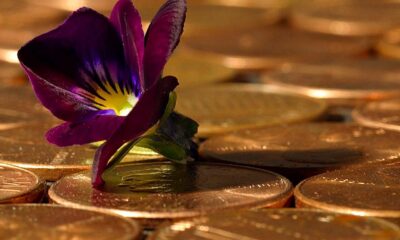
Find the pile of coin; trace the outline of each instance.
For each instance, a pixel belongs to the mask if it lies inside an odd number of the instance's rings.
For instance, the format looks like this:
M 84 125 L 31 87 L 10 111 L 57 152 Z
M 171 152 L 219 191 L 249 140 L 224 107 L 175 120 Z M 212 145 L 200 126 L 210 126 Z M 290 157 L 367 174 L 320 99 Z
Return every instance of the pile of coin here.
M 161 240 L 184 239 L 232 240 L 341 239 L 400 240 L 400 1 L 387 0 L 189 0 L 185 29 L 180 45 L 169 61 L 163 74 L 177 76 L 180 82 L 176 110 L 199 122 L 199 130 L 194 140 L 199 144 L 198 158 L 185 164 L 176 164 L 157 154 L 134 148 L 121 163 L 109 172 L 113 176 L 102 188 L 92 189 L 90 170 L 98 143 L 61 148 L 48 143 L 45 138 L 46 131 L 60 123 L 38 102 L 18 62 L 17 50 L 29 40 L 60 25 L 67 16 L 80 7 L 90 7 L 105 15 L 109 15 L 115 2 L 108 0 L 1 0 L 0 8 L 0 239 L 97 239 L 138 239 Z M 146 29 L 164 0 L 134 0 Z

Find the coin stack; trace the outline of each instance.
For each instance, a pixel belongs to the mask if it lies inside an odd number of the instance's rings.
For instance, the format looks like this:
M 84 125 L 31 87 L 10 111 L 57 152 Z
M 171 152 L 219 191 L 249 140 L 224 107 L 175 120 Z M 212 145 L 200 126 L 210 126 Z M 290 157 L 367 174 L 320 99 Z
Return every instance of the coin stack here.
M 23 239 L 102 240 L 113 239 L 186 240 L 284 240 L 288 239 L 366 240 L 400 240 L 400 0 L 187 0 L 188 7 L 184 33 L 180 44 L 165 68 L 163 75 L 175 75 L 179 80 L 176 110 L 200 123 L 194 141 L 199 144 L 198 157 L 188 164 L 176 164 L 157 154 L 143 151 L 135 147 L 112 172 L 113 178 L 100 188 L 92 188 L 90 170 L 98 143 L 80 146 L 58 147 L 47 142 L 45 136 L 47 130 L 60 123 L 38 101 L 19 64 L 16 51 L 29 40 L 58 26 L 74 11 L 85 6 L 108 16 L 117 0 L 0 0 L 0 239 Z M 142 16 L 143 30 L 147 29 L 153 17 L 165 0 L 132 0 Z

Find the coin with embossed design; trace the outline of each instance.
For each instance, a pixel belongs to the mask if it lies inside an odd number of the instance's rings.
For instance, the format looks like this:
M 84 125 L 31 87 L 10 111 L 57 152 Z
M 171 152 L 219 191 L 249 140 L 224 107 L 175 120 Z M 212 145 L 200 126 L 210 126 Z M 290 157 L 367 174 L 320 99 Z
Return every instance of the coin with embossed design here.
M 4 164 L 0 164 L 0 203 L 26 203 L 37 202 L 42 198 L 44 191 L 45 186 L 43 181 L 37 176 L 33 173 L 29 171 L 19 168 Z
M 295 188 L 296 207 L 316 208 L 328 211 L 363 216 L 371 216 L 384 218 L 400 225 L 400 204 L 399 200 L 400 192 L 400 161 L 394 163 L 379 166 L 352 168 L 325 173 L 305 180 Z
M 289 240 L 298 239 L 311 240 L 315 239 L 334 240 L 342 239 L 361 240 L 400 240 L 400 228 L 392 223 L 380 219 L 372 218 L 365 218 L 354 216 L 324 212 L 314 210 L 296 209 L 267 209 L 269 210 L 257 209 L 259 210 L 229 212 L 210 215 L 187 220 L 180 221 L 169 224 L 165 224 L 154 232 L 149 240 L 176 240 L 181 239 L 202 240 L 206 239 L 211 240 L 264 240 L 268 239 L 279 240 Z
M 178 91 L 179 99 L 177 103 L 176 110 L 196 120 L 200 124 L 198 136 L 202 137 L 206 137 L 217 134 L 230 132 L 234 130 L 267 126 L 306 121 L 317 118 L 323 114 L 326 107 L 325 103 L 321 101 L 299 96 L 284 94 L 278 94 L 268 90 L 261 85 L 257 84 L 226 84 L 222 85 L 193 88 L 185 88 Z
M 275 171 L 287 177 L 294 182 L 326 171 L 358 164 L 378 164 L 392 162 L 400 157 L 400 146 L 397 141 L 400 137 L 400 133 L 385 130 L 364 127 L 352 124 L 332 123 L 310 123 L 308 124 L 298 124 L 287 126 L 281 126 L 239 131 L 224 135 L 211 138 L 201 144 L 199 151 L 201 157 L 207 161 L 217 161 L 259 167 Z
M 90 172 L 79 173 L 65 177 L 56 182 L 49 190 L 49 197 L 54 202 L 66 206 L 108 212 L 113 212 L 120 215 L 141 220 L 148 227 L 156 226 L 160 221 L 187 218 L 221 210 L 256 207 L 281 207 L 286 205 L 292 193 L 292 185 L 286 178 L 271 172 L 253 168 L 248 168 L 231 165 L 226 165 L 202 163 L 175 164 L 168 162 L 144 162 L 140 163 L 127 163 L 119 165 L 112 171 L 113 177 L 100 189 L 92 189 Z
M 204 59 L 198 58 L 184 52 L 177 52 L 172 55 L 167 64 L 164 70 L 164 75 L 171 75 L 176 76 L 179 80 L 179 86 L 187 87 L 203 85 L 227 81 L 233 79 L 236 72 L 219 64 L 213 64 L 208 61 Z
M 378 1 L 374 0 L 300 0 L 295 3 L 292 9 L 290 18 L 292 24 L 296 27 L 312 31 L 333 34 L 351 36 L 360 36 L 379 35 L 395 27 L 400 25 L 400 5 L 398 1 L 388 0 L 382 0 Z
M 0 131 L 0 163 L 4 163 L 9 164 L 30 170 L 40 176 L 44 179 L 50 181 L 54 181 L 66 175 L 77 172 L 89 169 L 92 164 L 92 160 L 96 149 L 86 146 L 58 147 L 47 142 L 44 136 L 47 130 L 54 126 L 52 123 L 32 123 Z M 152 159 L 159 159 L 160 155 L 129 154 L 123 161 L 136 161 Z
M 276 71 L 264 73 L 261 81 L 279 92 L 296 93 L 315 98 L 326 99 L 332 105 L 353 106 L 368 101 L 391 98 L 400 96 L 400 61 L 378 59 L 356 60 L 342 59 L 340 60 L 331 60 L 287 65 Z
M 302 62 L 308 60 L 316 60 L 343 57 L 352 57 L 365 54 L 372 45 L 369 39 L 354 37 L 346 37 L 334 36 L 308 32 L 292 29 L 288 27 L 264 27 L 249 31 L 231 31 L 215 33 L 211 40 L 208 32 L 202 32 L 193 37 L 188 36 L 181 46 L 199 57 L 205 58 L 216 63 L 223 64 L 228 67 L 243 70 L 259 70 L 275 68 L 289 62 Z
M 127 240 L 133 240 L 140 239 L 141 229 L 139 225 L 134 221 L 114 215 L 83 210 L 67 208 L 54 205 L 43 205 L 21 204 L 19 205 L 4 205 L 0 206 L 0 233 L 1 239 L 30 240 L 56 239 L 69 240 L 106 240 L 110 239 Z
M 352 115 L 354 120 L 360 124 L 367 126 L 376 128 L 380 128 L 397 131 L 400 131 L 400 99 L 392 99 L 394 100 L 389 100 L 377 102 L 373 102 L 360 107 L 354 110 Z

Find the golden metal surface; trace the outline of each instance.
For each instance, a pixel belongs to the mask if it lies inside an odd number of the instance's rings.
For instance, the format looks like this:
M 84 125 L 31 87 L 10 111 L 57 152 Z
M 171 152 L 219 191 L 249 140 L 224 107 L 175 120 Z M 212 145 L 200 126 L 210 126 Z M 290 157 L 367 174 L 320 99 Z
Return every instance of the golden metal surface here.
M 395 97 L 400 95 L 400 62 L 380 59 L 352 60 L 340 59 L 342 60 L 335 60 L 296 64 L 287 65 L 276 71 L 264 74 L 261 81 L 267 84 L 278 92 L 296 93 L 315 98 L 325 99 L 332 105 L 337 105 L 352 106 L 369 101 Z
M 379 54 L 385 57 L 391 58 L 398 59 L 400 58 L 400 28 L 396 28 L 386 33 L 379 41 L 376 45 L 376 49 Z
M 398 143 L 400 133 L 380 129 L 368 128 L 352 124 L 334 123 L 310 123 L 296 125 L 272 127 L 252 130 L 244 130 L 208 139 L 200 147 L 199 152 L 202 158 L 209 161 L 219 161 L 264 168 L 278 172 L 295 182 L 319 173 L 338 168 L 346 167 L 357 164 L 380 164 L 394 161 L 400 157 L 400 147 Z
M 23 83 L 27 82 L 27 79 L 25 78 L 21 67 L 14 64 L 12 64 L 4 62 L 0 62 L 0 82 L 1 86 L 12 85 L 20 85 Z
M 123 163 L 115 168 L 113 181 L 109 182 L 100 190 L 93 189 L 91 185 L 90 172 L 79 173 L 62 178 L 49 189 L 49 197 L 54 202 L 66 206 L 115 213 L 127 217 L 147 221 L 146 225 L 155 223 L 151 221 L 186 218 L 222 210 L 235 208 L 264 207 L 281 207 L 286 204 L 292 193 L 292 185 L 288 180 L 274 173 L 257 169 L 227 165 L 200 163 L 191 163 L 184 165 L 166 162 Z
M 113 215 L 76 209 L 66 208 L 60 206 L 50 205 L 43 205 L 24 204 L 20 205 L 4 205 L 0 206 L 0 233 L 1 239 L 26 240 L 43 240 L 47 239 L 78 240 L 107 240 L 111 239 L 126 240 L 132 240 L 139 239 L 141 228 L 136 222 Z
M 379 35 L 392 28 L 400 25 L 400 2 L 391 0 L 380 0 L 378 1 L 372 0 L 298 0 L 291 11 L 291 23 L 295 26 L 307 30 L 325 33 L 350 36 L 360 36 Z
M 334 36 L 308 32 L 292 29 L 288 27 L 266 27 L 248 31 L 233 31 L 213 34 L 212 39 L 206 31 L 194 37 L 188 37 L 183 43 L 181 47 L 197 55 L 218 63 L 222 62 L 225 66 L 236 69 L 245 70 L 258 70 L 274 68 L 278 67 L 287 62 L 301 62 L 314 59 L 322 59 L 342 57 L 353 57 L 365 54 L 372 45 L 368 39 L 364 38 Z
M 397 131 L 400 131 L 400 99 L 394 99 L 390 100 L 369 103 L 354 110 L 352 114 L 354 120 L 360 124 L 367 126 L 376 128 L 380 128 Z
M 180 86 L 186 87 L 203 85 L 226 81 L 231 79 L 235 76 L 235 72 L 231 69 L 230 69 L 218 64 L 214 64 L 204 59 L 193 56 L 189 54 L 185 54 L 184 52 L 177 52 L 172 55 L 167 64 L 164 70 L 163 74 L 164 76 L 171 75 L 175 76 L 178 78 Z
M 29 203 L 38 201 L 42 198 L 44 191 L 45 186 L 43 181 L 37 176 L 31 172 L 26 170 L 8 165 L 0 164 L 0 203 Z
M 197 1 L 209 4 L 216 4 L 228 6 L 252 7 L 266 8 L 268 9 L 273 8 L 277 8 L 282 10 L 286 10 L 289 6 L 290 4 L 290 0 L 261 0 L 263 1 L 257 0 L 199 0 Z
M 191 88 L 185 88 L 178 91 L 177 111 L 182 113 L 194 119 L 200 124 L 198 136 L 205 137 L 212 135 L 229 132 L 235 130 L 258 127 L 305 121 L 314 119 L 322 115 L 325 110 L 326 106 L 323 102 L 316 100 L 299 96 L 277 94 L 266 89 L 262 85 L 256 84 L 225 84 L 211 87 Z
M 263 240 L 267 239 L 280 240 L 291 240 L 295 239 L 312 240 L 316 239 L 331 240 L 345 239 L 352 240 L 396 240 L 400 239 L 400 229 L 393 224 L 383 220 L 372 218 L 364 218 L 353 216 L 315 211 L 317 210 L 281 209 L 271 209 L 267 210 L 239 211 L 216 214 L 183 221 L 176 222 L 171 224 L 165 224 L 161 227 L 151 236 L 149 240 L 176 240 L 180 239 L 203 240 Z
M 295 189 L 296 205 L 298 207 L 316 208 L 328 211 L 363 216 L 370 216 L 386 218 L 400 224 L 400 204 L 399 200 L 400 190 L 400 162 L 396 163 L 372 167 L 352 168 L 344 170 L 339 170 L 322 174 L 306 180 L 299 184 Z

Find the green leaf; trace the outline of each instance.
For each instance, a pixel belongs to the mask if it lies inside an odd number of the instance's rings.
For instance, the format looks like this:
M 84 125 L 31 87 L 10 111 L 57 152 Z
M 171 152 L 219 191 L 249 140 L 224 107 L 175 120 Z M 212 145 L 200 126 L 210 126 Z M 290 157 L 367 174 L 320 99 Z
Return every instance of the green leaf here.
M 185 149 L 174 142 L 163 136 L 162 135 L 152 134 L 153 135 L 149 135 L 142 138 L 137 142 L 137 146 L 150 149 L 167 158 L 173 161 L 181 163 L 185 163 L 188 157 L 188 156 Z

